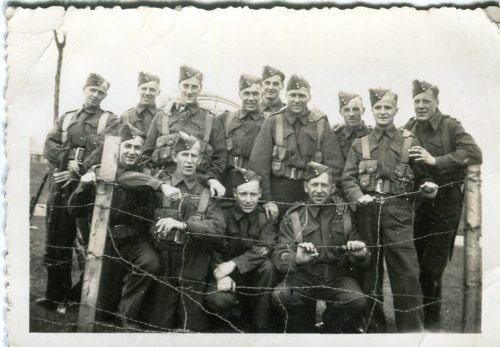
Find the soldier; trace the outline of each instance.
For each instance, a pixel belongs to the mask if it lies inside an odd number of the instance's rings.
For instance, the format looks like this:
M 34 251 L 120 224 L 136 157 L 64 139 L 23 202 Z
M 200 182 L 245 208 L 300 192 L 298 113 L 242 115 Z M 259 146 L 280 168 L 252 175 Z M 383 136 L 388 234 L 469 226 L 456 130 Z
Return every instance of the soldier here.
M 358 138 L 367 135 L 372 129 L 372 127 L 365 125 L 361 118 L 365 111 L 362 99 L 359 95 L 353 93 L 340 91 L 338 94 L 339 97 L 340 113 L 344 120 L 344 125 L 333 129 L 336 134 L 342 151 L 344 162 L 355 138 Z
M 216 291 L 207 295 L 207 306 L 219 314 L 226 316 L 238 326 L 245 318 L 250 321 L 252 331 L 266 332 L 270 330 L 270 295 L 264 288 L 273 288 L 277 283 L 277 275 L 276 270 L 270 258 L 273 246 L 277 238 L 277 226 L 275 220 L 267 218 L 264 211 L 258 204 L 262 191 L 260 187 L 261 177 L 251 170 L 236 168 L 232 175 L 235 203 L 223 202 L 223 210 L 227 227 L 226 233 L 230 238 L 225 239 L 223 252 L 217 256 L 214 274 L 216 282 Z M 240 286 L 262 288 L 247 291 L 246 295 L 236 293 L 235 288 Z M 242 307 L 240 311 L 240 302 Z
M 105 254 L 109 255 L 104 260 L 103 276 L 101 282 L 100 305 L 111 306 L 111 310 L 115 309 L 109 301 L 119 301 L 118 310 L 118 316 L 124 327 L 138 328 L 137 320 L 142 306 L 144 295 L 152 280 L 152 275 L 157 275 L 160 271 L 160 262 L 155 250 L 149 232 L 149 223 L 145 222 L 152 217 L 151 205 L 153 197 L 153 192 L 158 191 L 168 195 L 172 188 L 161 181 L 143 173 L 138 165 L 145 137 L 143 132 L 127 123 L 120 125 L 120 132 L 121 142 L 118 160 L 117 185 L 114 189 L 109 220 L 109 232 L 107 237 Z M 80 183 L 71 196 L 70 201 L 70 206 L 79 206 L 86 205 L 95 200 L 95 191 L 96 173 L 100 168 L 96 166 L 91 168 L 81 179 Z M 92 212 L 92 208 L 76 208 L 70 208 L 75 215 L 83 216 Z M 120 285 L 117 289 L 115 284 Z
M 459 222 L 462 198 L 461 184 L 464 177 L 463 173 L 467 165 L 482 163 L 482 153 L 472 137 L 464 129 L 459 121 L 441 113 L 438 107 L 439 101 L 438 97 L 439 91 L 438 87 L 423 81 L 414 80 L 413 85 L 413 98 L 416 117 L 410 119 L 404 128 L 412 130 L 422 145 L 410 148 L 410 157 L 427 165 L 434 180 L 440 187 L 434 200 L 425 200 L 418 208 L 416 212 L 414 231 L 416 238 L 421 238 L 415 241 L 420 267 L 420 282 L 424 298 L 425 328 L 438 331 L 440 322 L 441 278 L 454 244 L 454 240 Z
M 418 146 L 420 142 L 409 132 L 396 129 L 393 123 L 397 110 L 397 95 L 386 89 L 370 89 L 370 97 L 376 126 L 370 134 L 355 140 L 348 155 L 343 175 L 343 188 L 349 202 L 357 202 L 360 206 L 357 211 L 359 219 L 366 221 L 363 230 L 367 233 L 366 237 L 369 246 L 375 247 L 374 256 L 371 268 L 365 272 L 364 291 L 381 300 L 381 283 L 383 278 L 382 255 L 386 262 L 394 300 L 396 323 L 399 332 L 419 331 L 423 329 L 423 316 L 421 292 L 418 280 L 419 267 L 413 240 L 413 201 L 416 186 L 422 188 L 424 197 L 431 198 L 437 192 L 437 185 L 431 182 L 432 178 L 423 164 L 410 160 L 408 151 L 411 146 Z M 369 323 L 372 323 L 375 301 L 369 302 Z M 379 324 L 378 329 L 385 330 L 385 322 L 382 313 L 375 323 Z M 376 199 L 382 199 L 381 205 L 375 203 Z M 383 250 L 378 248 L 382 244 Z
M 157 113 L 148 132 L 144 150 L 145 161 L 153 168 L 164 170 L 170 175 L 177 169 L 173 158 L 172 149 L 178 135 L 181 130 L 200 139 L 200 162 L 197 166 L 200 173 L 199 177 L 209 184 L 211 194 L 221 196 L 225 194 L 225 187 L 219 182 L 220 176 L 226 166 L 227 158 L 223 127 L 214 114 L 198 105 L 197 100 L 202 88 L 203 74 L 196 69 L 186 66 L 181 66 L 179 80 L 180 101 L 167 104 L 165 112 L 161 111 Z
M 159 178 L 185 196 L 179 201 L 172 201 L 180 197 L 172 195 L 170 199 L 159 197 L 154 212 L 156 223 L 151 230 L 155 239 L 155 244 L 159 251 L 163 264 L 163 270 L 158 280 L 150 288 L 147 307 L 147 319 L 150 324 L 161 329 L 172 329 L 176 327 L 176 323 L 180 323 L 180 328 L 197 331 L 202 331 L 208 329 L 208 320 L 203 304 L 204 295 L 207 285 L 209 269 L 211 262 L 213 249 L 220 250 L 225 224 L 222 211 L 218 203 L 210 198 L 209 186 L 204 185 L 197 175 L 197 168 L 201 158 L 201 149 L 200 140 L 181 131 L 173 148 L 173 155 L 177 167 L 175 172 L 169 176 Z
M 341 152 L 336 136 L 325 118 L 312 122 L 307 121 L 310 112 L 307 106 L 311 96 L 309 83 L 302 77 L 293 74 L 287 85 L 287 94 L 288 104 L 286 108 L 268 117 L 257 137 L 250 158 L 250 168 L 263 177 L 262 187 L 263 191 L 263 199 L 270 201 L 263 205 L 268 215 L 276 218 L 278 214 L 278 207 L 273 201 L 288 203 L 304 200 L 303 181 L 307 163 L 311 161 L 321 162 L 333 169 L 336 177 L 340 177 L 344 163 Z M 280 205 L 279 215 L 283 214 L 288 206 Z
M 69 216 L 66 209 L 59 207 L 66 205 L 71 192 L 75 189 L 80 175 L 85 173 L 91 166 L 98 163 L 101 159 L 103 139 L 106 132 L 117 127 L 119 123 L 118 118 L 113 114 L 100 108 L 100 104 L 107 94 L 110 84 L 98 74 L 90 73 L 83 88 L 84 103 L 81 109 L 64 113 L 57 121 L 54 127 L 45 138 L 44 155 L 50 164 L 52 175 L 47 203 L 48 210 L 46 223 L 47 229 L 46 248 L 44 261 L 47 268 L 47 282 L 46 297 L 36 301 L 49 309 L 57 309 L 57 303 L 66 301 L 69 297 L 71 286 L 71 271 L 72 247 L 76 234 L 76 222 L 73 217 Z M 88 221 L 84 219 L 77 222 L 83 233 L 88 226 Z M 66 312 L 61 306 L 61 313 Z
M 256 137 L 261 128 L 264 121 L 264 117 L 260 109 L 259 103 L 261 96 L 261 82 L 260 78 L 248 75 L 241 75 L 239 82 L 239 93 L 242 103 L 241 110 L 234 112 L 224 112 L 218 117 L 224 127 L 226 141 L 227 159 L 227 166 L 224 175 L 223 183 L 227 190 L 228 195 L 232 194 L 231 177 L 231 168 L 243 168 L 248 169 L 250 154 Z
M 284 102 L 280 99 L 280 93 L 284 86 L 285 76 L 283 72 L 275 68 L 267 65 L 263 67 L 262 74 L 262 112 L 266 118 L 270 115 L 279 111 L 286 106 Z
M 160 77 L 140 71 L 138 78 L 138 87 L 139 101 L 136 106 L 125 111 L 120 118 L 120 123 L 129 123 L 143 132 L 147 133 L 154 117 L 158 110 L 155 101 L 160 92 Z
M 309 332 L 315 322 L 314 317 L 304 317 L 307 301 L 321 299 L 326 300 L 326 309 L 323 319 L 327 333 L 350 333 L 361 332 L 360 328 L 366 304 L 364 294 L 356 281 L 352 276 L 355 266 L 368 267 L 370 262 L 370 255 L 356 228 L 356 224 L 349 211 L 339 215 L 331 199 L 335 186 L 330 167 L 310 161 L 305 176 L 304 189 L 308 196 L 307 205 L 294 206 L 287 211 L 280 225 L 278 244 L 273 252 L 272 258 L 279 271 L 285 275 L 285 280 L 276 287 L 273 299 L 276 306 L 286 311 L 287 320 L 286 325 L 287 332 Z

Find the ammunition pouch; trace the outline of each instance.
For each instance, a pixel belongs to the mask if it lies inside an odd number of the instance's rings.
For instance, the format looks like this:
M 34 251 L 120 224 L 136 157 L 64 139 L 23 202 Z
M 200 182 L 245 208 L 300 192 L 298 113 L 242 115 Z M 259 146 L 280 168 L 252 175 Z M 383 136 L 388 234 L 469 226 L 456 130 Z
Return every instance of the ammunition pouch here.
M 375 183 L 375 177 L 377 170 L 378 164 L 378 160 L 369 159 L 360 161 L 358 168 L 358 182 L 363 191 L 374 191 L 376 186 Z
M 178 134 L 169 134 L 167 135 L 163 135 L 157 138 L 155 146 L 155 149 L 152 154 L 152 159 L 155 164 L 160 165 L 170 164 L 173 160 L 172 156 L 173 154 L 173 147 L 178 137 Z
M 314 154 L 314 161 L 318 163 L 323 163 L 323 153 L 320 151 L 316 151 Z
M 392 182 L 391 193 L 396 194 L 403 194 L 412 191 L 414 184 L 414 174 L 412 168 L 408 164 L 400 163 L 394 166 L 393 176 L 391 180 Z
M 141 230 L 135 225 L 116 225 L 110 227 L 110 232 L 111 236 L 115 239 L 123 239 L 127 238 L 141 234 Z
M 284 172 L 283 171 L 283 162 L 286 156 L 287 151 L 287 147 L 285 146 L 273 145 L 272 157 L 271 170 L 273 175 L 276 176 L 283 176 Z

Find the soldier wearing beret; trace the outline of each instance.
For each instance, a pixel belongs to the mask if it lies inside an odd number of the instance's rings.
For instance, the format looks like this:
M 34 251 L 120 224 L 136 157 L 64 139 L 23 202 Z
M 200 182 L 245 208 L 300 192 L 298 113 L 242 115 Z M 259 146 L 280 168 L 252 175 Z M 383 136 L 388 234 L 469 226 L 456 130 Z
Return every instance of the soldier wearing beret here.
M 274 217 L 278 216 L 278 207 L 272 201 L 291 203 L 304 200 L 304 192 L 302 188 L 307 163 L 311 161 L 321 162 L 333 169 L 338 178 L 341 174 L 344 162 L 336 136 L 325 117 L 313 122 L 308 121 L 309 112 L 308 105 L 311 96 L 309 83 L 302 77 L 293 74 L 287 85 L 287 97 L 288 103 L 286 108 L 268 117 L 265 121 L 256 139 L 250 158 L 250 168 L 263 177 L 262 187 L 263 191 L 263 199 L 271 202 L 264 204 L 265 211 Z M 279 214 L 281 215 L 286 211 L 287 206 L 281 204 Z
M 181 65 L 178 86 L 181 98 L 176 102 L 169 102 L 164 110 L 157 113 L 148 132 L 144 150 L 145 159 L 152 168 L 165 171 L 171 175 L 176 169 L 172 149 L 181 130 L 200 139 L 200 161 L 197 166 L 201 178 L 209 185 L 211 194 L 221 196 L 225 194 L 225 188 L 220 182 L 220 177 L 226 166 L 227 157 L 223 126 L 214 114 L 198 105 L 197 99 L 202 89 L 203 74 L 194 68 Z
M 234 112 L 224 112 L 218 117 L 224 127 L 227 155 L 227 166 L 224 174 L 223 183 L 227 190 L 228 196 L 232 194 L 231 176 L 231 168 L 243 168 L 248 169 L 250 154 L 255 140 L 264 122 L 264 117 L 260 109 L 261 87 L 261 82 L 260 78 L 244 74 L 240 76 L 239 85 L 239 95 L 242 102 L 241 109 Z
M 356 267 L 367 267 L 370 263 L 370 255 L 365 244 L 358 233 L 355 221 L 349 210 L 339 215 L 331 197 L 335 187 L 330 167 L 310 161 L 305 174 L 304 189 L 308 197 L 305 205 L 294 206 L 287 211 L 280 225 L 277 245 L 272 255 L 273 260 L 279 271 L 285 275 L 285 279 L 275 289 L 273 300 L 277 308 L 286 312 L 286 324 L 287 332 L 310 332 L 315 322 L 314 310 L 311 316 L 305 316 L 305 308 L 313 301 L 319 299 L 326 300 L 326 310 L 323 316 L 326 333 L 350 333 L 361 332 L 361 324 L 366 304 L 364 295 L 359 285 L 352 276 Z
M 139 103 L 134 107 L 129 109 L 122 114 L 120 118 L 121 123 L 128 123 L 146 133 L 147 133 L 154 117 L 155 117 L 157 110 L 157 106 L 155 101 L 160 92 L 160 77 L 140 71 L 138 78 L 138 85 Z
M 199 139 L 181 131 L 173 148 L 173 155 L 177 168 L 171 175 L 159 175 L 161 180 L 171 186 L 172 191 L 167 200 L 164 195 L 159 195 L 155 204 L 154 215 L 156 223 L 151 230 L 162 261 L 163 269 L 157 281 L 152 285 L 148 294 L 146 315 L 148 323 L 161 329 L 183 328 L 188 330 L 201 331 L 208 329 L 208 321 L 203 301 L 207 287 L 209 270 L 212 259 L 212 249 L 220 250 L 222 246 L 222 238 L 225 228 L 225 223 L 219 203 L 210 197 L 209 188 L 198 177 L 197 168 L 201 158 L 201 145 Z
M 418 140 L 409 132 L 396 129 L 393 122 L 397 112 L 397 95 L 387 89 L 370 89 L 370 97 L 376 126 L 370 134 L 355 140 L 348 155 L 343 175 L 343 187 L 345 195 L 350 202 L 359 204 L 358 214 L 359 220 L 364 220 L 365 224 L 362 229 L 368 245 L 374 247 L 374 258 L 371 268 L 365 272 L 364 288 L 365 292 L 382 300 L 381 293 L 381 282 L 383 278 L 383 256 L 386 262 L 394 300 L 396 323 L 399 332 L 419 331 L 423 329 L 423 316 L 421 292 L 418 280 L 419 270 L 416 252 L 413 242 L 413 199 L 418 188 L 425 189 L 424 197 L 432 198 L 438 190 L 424 164 L 413 161 L 409 156 L 409 147 L 419 145 Z M 385 320 L 380 306 L 374 307 L 375 301 L 370 301 L 369 306 L 369 323 L 375 323 L 373 327 L 385 331 Z M 377 203 L 376 199 L 384 199 L 382 204 Z M 378 246 L 383 245 L 383 254 Z
M 250 290 L 240 289 L 238 291 L 247 291 L 246 295 L 235 292 L 235 288 L 241 286 L 245 287 L 272 288 L 277 284 L 277 275 L 276 270 L 270 258 L 272 250 L 277 238 L 277 228 L 276 221 L 267 218 L 264 211 L 258 204 L 262 191 L 260 187 L 261 177 L 251 170 L 235 168 L 232 177 L 233 195 L 237 201 L 223 203 L 223 210 L 227 226 L 226 233 L 230 238 L 224 239 L 224 248 L 214 259 L 216 266 L 214 273 L 216 283 L 214 287 L 215 291 L 207 295 L 206 299 L 208 308 L 225 317 L 240 327 L 245 319 L 250 321 L 250 331 L 269 331 L 271 323 L 270 310 L 270 294 L 261 289 Z
M 426 200 L 419 206 L 416 212 L 414 229 L 415 237 L 421 238 L 415 241 L 420 267 L 420 281 L 424 298 L 425 328 L 438 331 L 440 322 L 441 279 L 454 243 L 454 239 L 459 222 L 462 198 L 461 183 L 464 177 L 464 170 L 467 165 L 482 163 L 482 153 L 472 137 L 464 129 L 459 121 L 447 115 L 443 115 L 438 108 L 439 98 L 439 88 L 425 81 L 414 80 L 413 85 L 413 98 L 416 117 L 410 119 L 405 127 L 413 132 L 419 140 L 421 145 L 410 148 L 410 157 L 419 162 L 425 163 L 429 169 L 435 182 L 440 186 L 436 197 L 432 200 Z
M 362 120 L 362 115 L 364 114 L 365 110 L 362 99 L 359 95 L 349 92 L 340 91 L 338 94 L 339 99 L 340 113 L 344 121 L 344 126 L 340 126 L 334 129 L 338 139 L 340 147 L 341 147 L 344 160 L 345 160 L 355 138 L 358 138 L 367 135 L 372 129 L 372 127 L 366 125 Z
M 110 112 L 101 109 L 100 104 L 106 96 L 111 84 L 98 74 L 90 73 L 83 88 L 84 100 L 82 108 L 68 112 L 59 117 L 54 127 L 46 137 L 44 148 L 44 156 L 48 160 L 52 173 L 47 204 L 47 233 L 45 259 L 45 264 L 47 268 L 47 283 L 46 296 L 36 302 L 50 309 L 57 309 L 57 303 L 67 301 L 71 285 L 71 271 L 72 247 L 76 234 L 76 222 L 84 233 L 88 230 L 88 220 L 76 220 L 67 213 L 66 209 L 58 207 L 66 204 L 71 193 L 75 188 L 79 177 L 87 171 L 91 166 L 100 162 L 101 158 L 104 134 L 118 126 L 119 122 L 117 117 Z

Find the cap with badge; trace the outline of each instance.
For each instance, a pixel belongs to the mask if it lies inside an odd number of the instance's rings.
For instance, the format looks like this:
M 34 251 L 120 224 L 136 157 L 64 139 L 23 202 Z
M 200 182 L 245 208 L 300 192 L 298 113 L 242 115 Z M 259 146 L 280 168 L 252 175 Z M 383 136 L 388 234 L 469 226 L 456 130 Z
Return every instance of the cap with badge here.
M 281 79 L 282 84 L 283 83 L 285 79 L 285 76 L 283 72 L 277 69 L 267 65 L 263 67 L 262 76 L 262 81 L 263 81 L 268 78 L 275 76 L 275 75 L 279 75 Z
M 390 99 L 392 102 L 397 103 L 398 98 L 397 94 L 394 93 L 388 89 L 376 88 L 372 88 L 370 89 L 369 89 L 371 105 L 373 106 L 383 98 Z
M 141 71 L 139 74 L 138 79 L 138 86 L 142 85 L 142 84 L 154 81 L 158 83 L 160 83 L 160 79 L 158 76 Z
M 138 137 L 142 137 L 140 138 L 146 139 L 146 134 L 139 129 L 133 126 L 130 123 L 126 122 L 124 123 L 119 125 L 119 134 L 118 134 L 121 138 L 121 142 L 125 141 Z
M 103 77 L 98 74 L 94 73 L 90 73 L 87 78 L 85 83 L 84 88 L 89 87 L 96 87 L 103 91 L 103 92 L 107 92 L 110 86 L 110 83 L 103 78 Z
M 438 87 L 427 82 L 423 80 L 422 81 L 416 80 L 413 81 L 413 85 L 412 96 L 414 97 L 419 94 L 427 92 L 427 93 L 431 92 L 434 98 L 437 99 L 439 94 L 439 89 Z
M 349 92 L 340 91 L 338 94 L 339 100 L 339 105 L 340 109 L 345 106 L 353 99 L 360 96 L 357 94 Z
M 259 84 L 260 86 L 261 80 L 259 77 L 253 76 L 251 75 L 243 74 L 240 76 L 239 83 L 239 90 L 242 91 L 242 90 L 250 87 L 254 84 Z
M 184 65 L 180 67 L 179 78 L 179 82 L 183 81 L 184 80 L 189 79 L 193 77 L 197 79 L 201 82 L 203 81 L 203 73 L 198 70 L 194 68 L 189 66 Z
M 260 182 L 262 179 L 262 177 L 253 171 L 242 168 L 236 168 L 232 170 L 232 184 L 234 188 L 242 184 L 250 182 L 252 180 L 257 180 Z
M 310 90 L 310 85 L 306 79 L 303 77 L 295 74 L 290 77 L 290 78 L 287 84 L 287 91 L 292 90 L 297 90 L 303 87 L 307 89 L 308 90 Z
M 313 178 L 317 177 L 326 172 L 330 174 L 331 176 L 331 170 L 329 167 L 319 163 L 311 161 L 307 165 L 305 175 L 304 177 L 306 182 Z
M 191 149 L 197 145 L 199 146 L 200 144 L 199 139 L 182 131 L 179 131 L 177 139 L 175 143 L 174 148 L 175 153 L 177 153 Z

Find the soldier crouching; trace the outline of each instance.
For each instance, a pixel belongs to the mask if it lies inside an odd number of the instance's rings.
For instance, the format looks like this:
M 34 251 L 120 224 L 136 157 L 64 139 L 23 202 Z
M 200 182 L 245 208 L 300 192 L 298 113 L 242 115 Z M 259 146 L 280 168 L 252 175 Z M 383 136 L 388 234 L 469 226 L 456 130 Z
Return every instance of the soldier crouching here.
M 369 267 L 371 257 L 357 230 L 354 219 L 348 211 L 338 215 L 336 207 L 330 198 L 335 188 L 334 181 L 329 168 L 319 163 L 312 162 L 307 165 L 304 188 L 308 196 L 307 205 L 292 207 L 285 215 L 281 223 L 278 238 L 278 245 L 273 252 L 272 258 L 279 271 L 285 274 L 285 279 L 276 287 L 273 298 L 274 304 L 283 311 L 286 318 L 285 327 L 287 332 L 310 332 L 315 322 L 314 317 L 304 317 L 304 311 L 311 301 L 321 299 L 327 302 L 323 319 L 327 333 L 352 333 L 361 332 L 361 325 L 366 305 L 365 297 L 359 285 L 353 277 L 356 266 Z
M 249 170 L 238 168 L 231 172 L 233 191 L 236 202 L 222 204 L 227 227 L 227 238 L 225 238 L 223 251 L 216 254 L 214 261 L 217 265 L 214 271 L 215 280 L 214 291 L 207 295 L 206 301 L 209 309 L 213 310 L 243 330 L 247 330 L 245 324 L 249 322 L 249 330 L 256 332 L 265 332 L 270 330 L 271 324 L 270 312 L 271 304 L 271 295 L 269 291 L 278 283 L 277 272 L 270 258 L 272 250 L 277 238 L 277 225 L 276 220 L 267 218 L 264 210 L 258 204 L 262 191 L 260 185 L 262 178 L 254 172 Z M 239 290 L 235 293 L 235 288 L 240 286 Z

